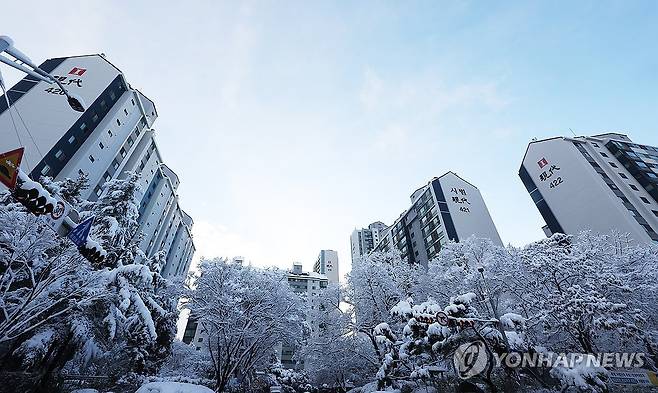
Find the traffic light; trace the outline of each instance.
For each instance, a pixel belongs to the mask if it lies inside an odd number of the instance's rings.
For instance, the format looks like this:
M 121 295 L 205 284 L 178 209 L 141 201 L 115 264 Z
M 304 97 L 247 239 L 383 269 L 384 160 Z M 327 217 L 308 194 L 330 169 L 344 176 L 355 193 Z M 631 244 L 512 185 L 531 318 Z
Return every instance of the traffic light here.
M 50 195 L 39 183 L 32 180 L 23 172 L 19 170 L 16 186 L 12 191 L 14 198 L 22 204 L 32 213 L 37 216 L 52 213 L 58 201 Z
M 84 244 L 78 248 L 81 255 L 91 262 L 97 264 L 101 264 L 104 260 L 107 254 L 107 253 L 100 245 L 100 244 L 93 240 L 88 238 Z

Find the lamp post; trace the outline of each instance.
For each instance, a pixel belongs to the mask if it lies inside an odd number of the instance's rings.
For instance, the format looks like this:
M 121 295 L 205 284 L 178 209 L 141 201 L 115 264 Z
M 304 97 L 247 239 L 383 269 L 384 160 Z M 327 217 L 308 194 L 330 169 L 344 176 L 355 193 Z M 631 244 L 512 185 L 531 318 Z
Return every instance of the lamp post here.
M 51 84 L 54 83 L 64 92 L 70 107 L 77 112 L 84 112 L 85 108 L 82 99 L 71 94 L 65 89 L 61 82 L 48 73 L 38 67 L 24 54 L 13 46 L 13 40 L 6 36 L 0 36 L 0 61 L 33 77 L 40 81 L 43 81 Z M 1 55 L 6 53 L 15 59 L 13 60 Z

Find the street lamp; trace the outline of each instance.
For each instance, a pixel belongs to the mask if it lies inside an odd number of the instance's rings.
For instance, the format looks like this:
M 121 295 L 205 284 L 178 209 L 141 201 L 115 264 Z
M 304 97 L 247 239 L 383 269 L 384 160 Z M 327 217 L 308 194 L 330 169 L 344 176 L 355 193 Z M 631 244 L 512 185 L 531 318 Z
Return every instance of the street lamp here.
M 78 112 L 84 112 L 85 110 L 82 99 L 69 93 L 63 86 L 60 81 L 38 67 L 24 54 L 13 46 L 13 40 L 6 36 L 0 36 L 0 61 L 14 68 L 24 72 L 40 81 L 43 81 L 51 84 L 55 83 L 64 93 L 71 108 Z M 13 60 L 1 55 L 4 51 L 15 59 Z

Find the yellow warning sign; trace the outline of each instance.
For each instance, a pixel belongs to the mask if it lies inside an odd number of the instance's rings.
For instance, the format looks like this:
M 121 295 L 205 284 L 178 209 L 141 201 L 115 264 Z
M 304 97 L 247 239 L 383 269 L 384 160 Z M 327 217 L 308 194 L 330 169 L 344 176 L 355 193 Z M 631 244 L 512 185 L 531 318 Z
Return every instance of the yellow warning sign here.
M 24 148 L 23 147 L 1 154 L 0 155 L 0 182 L 6 185 L 9 189 L 13 189 L 15 187 L 21 161 L 23 156 Z

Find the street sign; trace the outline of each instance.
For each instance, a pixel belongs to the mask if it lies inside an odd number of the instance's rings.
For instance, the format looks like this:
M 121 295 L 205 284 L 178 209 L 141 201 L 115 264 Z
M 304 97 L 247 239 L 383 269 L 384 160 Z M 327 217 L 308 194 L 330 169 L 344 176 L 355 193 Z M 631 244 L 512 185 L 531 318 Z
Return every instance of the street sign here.
M 623 385 L 657 386 L 658 386 L 658 378 L 656 378 L 656 374 L 648 370 L 634 369 L 630 370 L 626 369 L 618 369 L 614 370 L 609 370 L 609 379 L 612 384 Z
M 9 189 L 13 189 L 16 185 L 20 165 L 24 151 L 23 147 L 1 154 L 0 155 L 0 182 L 6 185 Z
M 447 326 L 449 325 L 449 321 L 448 317 L 446 313 L 442 311 L 438 311 L 436 315 L 436 319 L 439 324 L 443 326 Z
M 69 232 L 68 237 L 75 245 L 79 247 L 83 246 L 86 242 L 92 226 L 94 220 L 93 216 L 79 224 Z
M 56 196 L 53 196 L 57 201 L 53 210 L 50 214 L 46 214 L 41 216 L 40 217 L 43 221 L 55 231 L 57 232 L 64 221 L 65 217 L 69 214 L 71 208 L 67 203 Z

